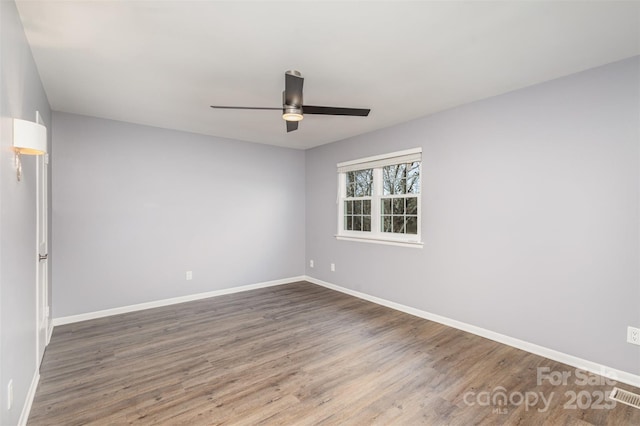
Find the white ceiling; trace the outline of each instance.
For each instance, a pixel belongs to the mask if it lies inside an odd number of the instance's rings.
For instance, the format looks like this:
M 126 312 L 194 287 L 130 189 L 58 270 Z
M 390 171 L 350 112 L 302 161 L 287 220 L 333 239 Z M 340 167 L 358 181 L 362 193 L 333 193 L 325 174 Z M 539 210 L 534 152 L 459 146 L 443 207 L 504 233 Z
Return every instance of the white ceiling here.
M 22 1 L 16 2 L 52 109 L 62 111 L 261 143 L 305 149 L 388 126 L 463 104 L 640 54 L 640 2 L 424 1 L 402 2 L 358 1 L 340 2 L 318 1 L 253 2 L 187 1 Z M 368 118 L 307 115 L 296 132 L 287 133 L 279 111 L 212 110 L 209 104 L 280 107 L 285 70 L 297 69 L 305 76 L 304 96 L 306 104 L 372 108 Z

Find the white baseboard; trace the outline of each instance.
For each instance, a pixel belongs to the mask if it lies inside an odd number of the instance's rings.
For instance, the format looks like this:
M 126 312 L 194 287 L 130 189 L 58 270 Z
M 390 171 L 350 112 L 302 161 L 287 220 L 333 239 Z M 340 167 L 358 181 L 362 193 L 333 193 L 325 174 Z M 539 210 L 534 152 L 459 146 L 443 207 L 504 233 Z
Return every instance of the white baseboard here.
M 640 388 L 640 376 L 620 370 L 612 368 L 551 349 L 518 339 L 445 317 L 373 296 L 323 281 L 309 276 L 304 276 L 305 281 L 347 294 L 384 306 L 422 318 L 474 334 L 507 345 L 587 371 L 625 383 Z
M 23 407 L 18 423 L 17 422 L 18 426 L 26 426 L 35 395 L 39 381 L 40 377 L 39 373 L 39 369 L 40 365 L 38 365 L 34 373 Z
M 53 326 L 57 326 L 126 313 L 143 310 L 197 300 L 229 294 L 290 283 L 305 280 L 305 276 L 299 276 L 236 287 L 189 295 L 149 302 L 109 309 L 68 316 L 64 317 L 54 318 L 52 322 Z

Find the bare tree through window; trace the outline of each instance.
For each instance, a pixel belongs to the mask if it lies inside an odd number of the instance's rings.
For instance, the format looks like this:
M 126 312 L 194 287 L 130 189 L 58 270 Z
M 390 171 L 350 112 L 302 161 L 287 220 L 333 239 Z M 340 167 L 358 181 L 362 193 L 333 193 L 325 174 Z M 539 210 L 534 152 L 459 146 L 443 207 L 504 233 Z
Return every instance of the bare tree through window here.
M 422 148 L 413 148 L 405 150 L 338 163 L 338 232 L 335 238 L 367 241 L 378 243 L 422 247 L 420 214 L 421 208 L 421 174 Z
M 406 234 L 417 234 L 417 196 L 411 194 L 419 194 L 420 170 L 420 162 L 413 162 L 386 166 L 382 168 L 383 178 L 383 195 L 388 197 L 381 198 L 381 212 L 382 216 L 381 225 L 381 231 L 384 232 Z
M 346 196 L 351 199 L 344 201 L 344 230 L 371 232 L 371 198 L 373 186 L 373 169 L 365 169 L 363 170 L 351 171 L 346 173 Z M 363 198 L 368 196 L 368 200 Z

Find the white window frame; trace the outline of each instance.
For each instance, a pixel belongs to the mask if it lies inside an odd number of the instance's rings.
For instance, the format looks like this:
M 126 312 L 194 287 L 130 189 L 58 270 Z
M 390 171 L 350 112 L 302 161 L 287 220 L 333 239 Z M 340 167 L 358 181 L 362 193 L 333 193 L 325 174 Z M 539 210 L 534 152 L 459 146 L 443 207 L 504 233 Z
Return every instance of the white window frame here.
M 385 244 L 419 248 L 423 247 L 421 236 L 421 193 L 423 188 L 422 183 L 422 147 L 406 150 L 349 161 L 337 163 L 338 181 L 337 205 L 338 217 L 338 230 L 336 236 L 337 240 L 358 241 L 372 243 Z M 381 232 L 381 199 L 394 197 L 383 195 L 383 175 L 382 168 L 386 166 L 414 162 L 420 162 L 419 185 L 420 190 L 418 194 L 410 194 L 417 197 L 417 234 L 401 234 Z M 344 201 L 354 199 L 371 199 L 371 231 L 353 231 L 344 229 Z M 370 197 L 346 197 L 346 172 L 373 168 L 373 189 Z

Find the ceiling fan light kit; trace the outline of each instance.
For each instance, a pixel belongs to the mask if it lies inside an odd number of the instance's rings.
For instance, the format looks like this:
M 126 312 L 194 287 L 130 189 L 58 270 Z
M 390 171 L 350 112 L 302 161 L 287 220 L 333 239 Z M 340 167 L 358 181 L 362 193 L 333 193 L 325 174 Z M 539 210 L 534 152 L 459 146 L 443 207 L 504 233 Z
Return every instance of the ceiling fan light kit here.
M 282 118 L 287 121 L 301 121 L 303 118 L 302 110 L 301 108 L 293 107 L 284 107 L 283 109 L 283 113 Z
M 304 118 L 304 114 L 331 115 L 354 116 L 367 117 L 371 109 L 334 107 L 303 105 L 303 86 L 304 80 L 299 71 L 293 70 L 285 71 L 285 89 L 283 93 L 282 109 L 282 117 L 286 122 L 287 133 L 298 129 L 298 122 Z M 267 107 L 220 106 L 211 105 L 211 108 L 218 109 L 243 109 L 266 110 L 278 110 L 281 108 Z

